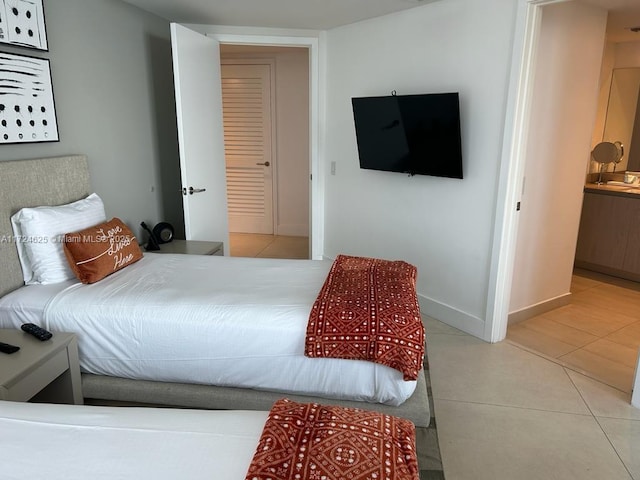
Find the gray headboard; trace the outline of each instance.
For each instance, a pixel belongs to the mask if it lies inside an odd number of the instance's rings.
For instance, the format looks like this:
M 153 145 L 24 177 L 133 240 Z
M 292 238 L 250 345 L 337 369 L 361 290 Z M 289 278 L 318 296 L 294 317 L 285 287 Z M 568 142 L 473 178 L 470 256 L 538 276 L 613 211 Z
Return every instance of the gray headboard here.
M 45 205 L 60 205 L 80 199 L 91 193 L 87 157 L 83 155 L 71 155 L 69 156 L 0 162 L 0 296 L 18 288 L 24 284 L 10 221 L 10 217 L 21 208 Z

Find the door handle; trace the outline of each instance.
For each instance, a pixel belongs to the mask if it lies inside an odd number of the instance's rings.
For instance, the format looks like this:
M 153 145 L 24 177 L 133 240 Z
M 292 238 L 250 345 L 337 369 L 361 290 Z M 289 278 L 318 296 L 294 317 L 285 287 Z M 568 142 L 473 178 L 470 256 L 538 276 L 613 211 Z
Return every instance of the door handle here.
M 195 193 L 199 193 L 204 192 L 207 190 L 204 188 L 195 188 L 191 186 L 190 186 L 188 190 L 186 188 L 182 188 L 182 194 L 186 196 L 188 192 L 189 195 L 193 195 Z
M 267 167 L 270 166 L 270 162 L 268 161 L 261 163 L 256 163 L 256 165 L 262 165 Z

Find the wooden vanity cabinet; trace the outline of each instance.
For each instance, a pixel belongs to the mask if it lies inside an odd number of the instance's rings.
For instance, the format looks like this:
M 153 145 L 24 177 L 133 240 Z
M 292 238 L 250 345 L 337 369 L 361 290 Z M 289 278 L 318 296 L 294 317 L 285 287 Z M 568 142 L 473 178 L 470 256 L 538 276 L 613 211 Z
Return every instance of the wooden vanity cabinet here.
M 623 268 L 624 271 L 632 272 L 635 276 L 634 279 L 640 282 L 640 197 L 636 201 L 636 207 L 632 214 L 633 216 L 630 220 L 632 224 L 629 229 L 629 232 Z
M 622 195 L 604 191 L 596 193 L 585 191 L 577 244 L 575 260 L 575 266 L 586 269 L 633 280 L 640 281 L 640 196 L 634 194 Z

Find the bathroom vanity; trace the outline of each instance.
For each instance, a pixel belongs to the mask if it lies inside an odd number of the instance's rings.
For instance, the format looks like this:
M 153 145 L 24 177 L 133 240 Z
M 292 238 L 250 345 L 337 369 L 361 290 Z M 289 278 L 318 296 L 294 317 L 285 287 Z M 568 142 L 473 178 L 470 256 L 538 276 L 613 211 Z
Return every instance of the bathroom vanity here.
M 619 185 L 587 183 L 584 189 L 584 197 L 575 258 L 575 266 L 581 268 L 635 281 L 640 281 L 640 185 Z

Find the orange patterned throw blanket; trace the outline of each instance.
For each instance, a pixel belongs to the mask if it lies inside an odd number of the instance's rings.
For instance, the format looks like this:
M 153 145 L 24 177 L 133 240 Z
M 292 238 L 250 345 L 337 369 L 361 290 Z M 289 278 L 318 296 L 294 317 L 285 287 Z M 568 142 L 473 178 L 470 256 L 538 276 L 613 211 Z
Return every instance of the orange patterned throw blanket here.
M 326 280 L 312 308 L 306 332 L 305 355 L 309 357 L 324 357 L 373 361 L 398 370 L 403 373 L 404 380 L 416 380 L 422 370 L 425 345 L 425 334 L 416 293 L 417 270 L 414 266 L 402 261 L 392 261 L 370 258 L 339 255 L 334 262 Z
M 347 479 L 356 480 L 420 480 L 415 447 L 415 427 L 411 421 L 376 412 L 335 406 L 323 406 L 315 403 L 305 404 L 283 399 L 275 403 L 269 414 L 253 459 L 245 480 L 308 480 L 312 479 L 337 480 Z

